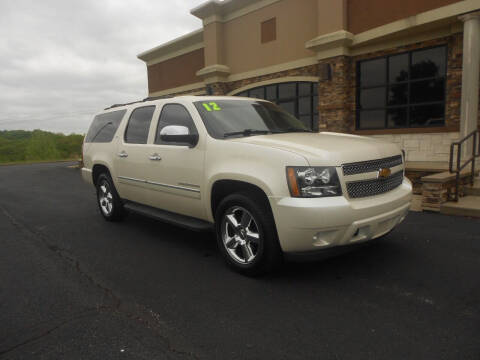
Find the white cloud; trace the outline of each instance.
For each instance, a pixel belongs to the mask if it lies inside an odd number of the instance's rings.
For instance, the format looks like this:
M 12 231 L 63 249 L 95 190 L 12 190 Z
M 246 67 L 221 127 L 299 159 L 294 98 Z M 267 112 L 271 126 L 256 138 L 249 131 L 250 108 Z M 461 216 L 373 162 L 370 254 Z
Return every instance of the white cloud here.
M 136 58 L 137 54 L 201 27 L 201 21 L 189 14 L 190 9 L 200 4 L 203 0 L 156 1 L 152 0 L 79 0 L 1 0 L 0 5 L 0 125 L 0 129 L 42 129 L 61 132 L 86 132 L 93 114 L 101 109 L 114 103 L 128 102 L 144 98 L 147 94 L 146 65 Z

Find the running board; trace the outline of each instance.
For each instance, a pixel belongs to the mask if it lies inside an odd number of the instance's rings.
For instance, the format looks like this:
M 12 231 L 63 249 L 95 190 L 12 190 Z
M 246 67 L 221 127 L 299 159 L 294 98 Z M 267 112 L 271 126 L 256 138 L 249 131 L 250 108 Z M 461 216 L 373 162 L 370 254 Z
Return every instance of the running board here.
M 190 230 L 197 231 L 206 231 L 213 230 L 213 224 L 206 221 L 183 215 L 178 214 L 155 208 L 145 205 L 129 201 L 124 204 L 124 208 L 129 211 L 167 223 L 178 226 L 186 228 Z

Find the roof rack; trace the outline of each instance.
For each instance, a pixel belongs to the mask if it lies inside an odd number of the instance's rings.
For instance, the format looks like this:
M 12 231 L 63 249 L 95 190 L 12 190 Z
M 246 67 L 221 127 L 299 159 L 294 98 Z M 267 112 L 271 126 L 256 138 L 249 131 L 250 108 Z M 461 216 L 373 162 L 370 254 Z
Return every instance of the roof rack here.
M 129 102 L 131 103 L 118 104 L 114 104 L 109 107 L 108 107 L 103 110 L 106 110 L 118 107 L 125 106 L 133 104 L 142 102 L 140 99 L 139 101 Z
M 172 98 L 175 96 L 167 95 L 163 95 L 165 96 L 160 96 L 150 97 L 144 98 L 144 99 L 131 102 L 122 104 L 114 104 L 109 107 L 108 107 L 103 110 L 107 110 L 118 107 L 130 105 L 144 102 L 149 101 L 163 99 Z
M 158 96 L 148 97 L 142 100 L 143 102 L 148 101 L 164 99 L 172 98 L 176 96 L 168 95 L 164 95 L 162 96 Z

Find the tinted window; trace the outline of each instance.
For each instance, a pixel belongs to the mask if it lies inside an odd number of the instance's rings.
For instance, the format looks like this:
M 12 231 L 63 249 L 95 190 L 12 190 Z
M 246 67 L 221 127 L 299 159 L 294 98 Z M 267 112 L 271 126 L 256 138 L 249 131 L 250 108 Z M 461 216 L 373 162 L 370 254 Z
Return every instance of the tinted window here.
M 296 83 L 285 83 L 279 85 L 279 98 L 282 99 L 286 99 L 293 98 L 297 96 L 296 91 Z
M 303 115 L 310 115 L 312 111 L 312 103 L 311 105 L 312 98 L 310 97 L 303 97 L 305 98 L 300 98 L 298 104 L 298 112 L 300 116 Z
M 360 80 L 363 86 L 375 86 L 382 85 L 386 83 L 386 61 L 385 57 L 380 59 L 376 59 L 367 61 L 360 63 Z
M 236 96 L 247 96 L 253 98 L 262 98 L 275 103 L 291 114 L 298 118 L 311 129 L 317 129 L 318 127 L 318 102 L 318 84 L 311 82 L 286 82 L 253 88 L 241 93 L 236 94 Z
M 447 50 L 446 46 L 424 49 L 389 56 L 382 58 L 362 61 L 358 64 L 357 105 L 357 129 L 376 129 L 402 127 L 443 126 L 445 113 L 446 59 Z
M 377 88 L 366 89 L 361 92 L 360 101 L 360 106 L 363 108 L 377 108 L 385 106 L 385 87 L 381 87 Z
M 264 88 L 258 88 L 250 91 L 249 96 L 250 97 L 255 98 L 264 99 L 265 95 L 264 94 Z
M 412 79 L 421 78 L 431 77 L 444 76 L 446 71 L 446 47 L 437 47 L 413 52 L 412 54 L 411 75 Z
M 155 106 L 148 106 L 135 109 L 132 113 L 129 120 L 125 134 L 125 143 L 146 144 L 147 142 L 150 125 L 154 110 L 155 110 Z
M 276 100 L 277 96 L 277 88 L 274 84 L 273 86 L 267 86 L 266 89 L 266 99 L 270 101 L 272 101 Z
M 407 104 L 408 100 L 408 84 L 404 83 L 400 84 L 396 84 L 389 87 L 388 104 L 389 105 L 403 105 Z
M 299 96 L 307 96 L 311 94 L 312 90 L 312 84 L 310 83 L 299 83 L 298 87 L 299 87 L 298 93 L 299 91 Z
M 362 125 L 362 129 L 374 129 L 384 127 L 385 123 L 385 110 L 365 110 L 367 111 L 362 111 L 360 114 L 360 118 L 359 120 Z
M 84 142 L 90 143 L 92 142 L 99 143 L 104 143 L 111 142 L 115 133 L 119 126 L 122 119 L 126 112 L 126 110 L 120 110 L 107 113 L 96 115 L 90 127 Z
M 175 145 L 175 143 L 169 142 L 166 143 L 161 141 L 160 137 L 160 133 L 163 128 L 167 126 L 173 125 L 184 126 L 188 128 L 190 134 L 197 134 L 196 128 L 188 110 L 183 106 L 179 104 L 168 104 L 163 107 L 160 116 L 155 140 L 155 144 L 162 144 Z
M 388 61 L 389 65 L 389 82 L 392 83 L 396 82 L 400 82 L 408 80 L 408 74 L 409 64 L 408 66 L 409 58 L 409 53 L 404 53 L 406 54 L 402 54 L 389 57 Z

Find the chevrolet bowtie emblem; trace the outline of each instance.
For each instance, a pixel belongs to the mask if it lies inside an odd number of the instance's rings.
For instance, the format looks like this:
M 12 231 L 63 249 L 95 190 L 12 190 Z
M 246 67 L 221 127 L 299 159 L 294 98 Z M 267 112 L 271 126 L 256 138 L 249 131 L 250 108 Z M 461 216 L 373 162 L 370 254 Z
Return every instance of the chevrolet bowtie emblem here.
M 379 169 L 377 174 L 377 178 L 386 178 L 390 176 L 391 174 L 391 169 L 389 168 L 382 168 L 380 169 Z

